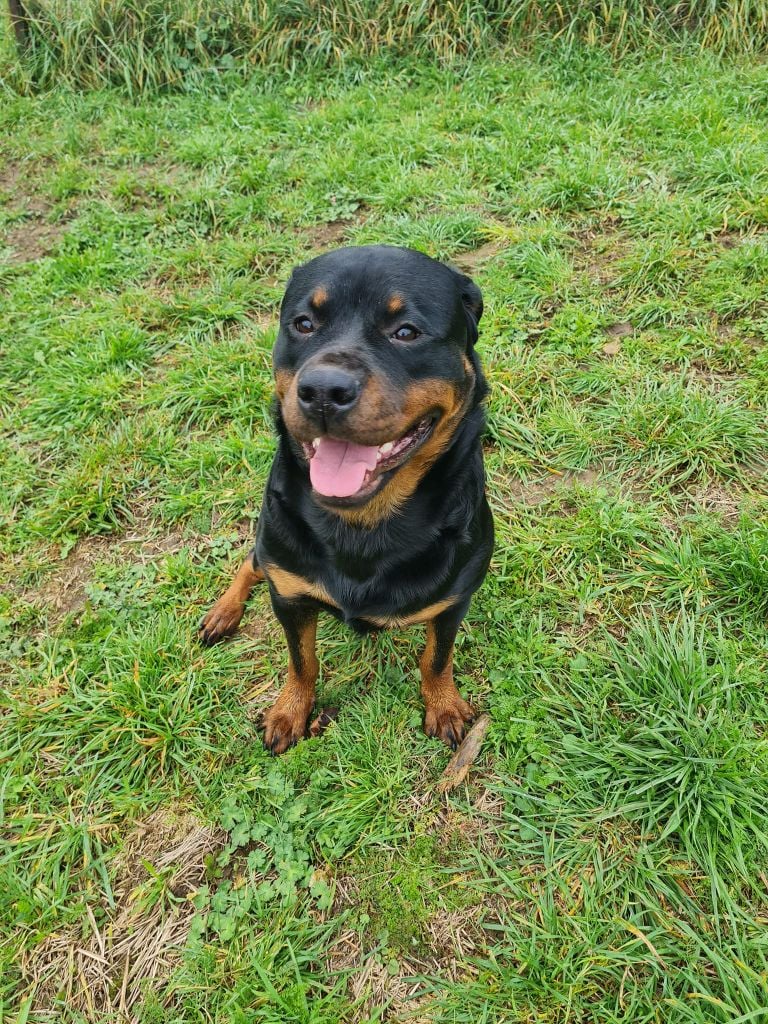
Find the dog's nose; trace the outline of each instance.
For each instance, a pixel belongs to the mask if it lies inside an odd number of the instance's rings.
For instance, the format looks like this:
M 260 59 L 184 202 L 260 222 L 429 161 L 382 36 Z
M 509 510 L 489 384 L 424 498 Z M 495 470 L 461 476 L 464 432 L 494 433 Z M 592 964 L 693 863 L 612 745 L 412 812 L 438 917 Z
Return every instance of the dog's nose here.
M 358 379 L 347 371 L 335 366 L 318 366 L 304 371 L 299 380 L 297 389 L 299 404 L 306 414 L 313 417 L 322 416 L 331 417 L 346 413 L 354 407 L 360 397 L 361 385 Z

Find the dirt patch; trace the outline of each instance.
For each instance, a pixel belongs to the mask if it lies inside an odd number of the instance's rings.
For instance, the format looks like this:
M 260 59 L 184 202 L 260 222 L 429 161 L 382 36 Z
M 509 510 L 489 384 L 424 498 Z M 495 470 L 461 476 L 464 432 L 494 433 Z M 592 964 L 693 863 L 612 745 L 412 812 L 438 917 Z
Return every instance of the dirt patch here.
M 119 543 L 130 548 L 135 558 L 140 561 L 146 562 L 158 555 L 174 553 L 180 550 L 187 542 L 180 531 L 173 531 L 168 534 L 158 537 L 147 537 L 133 532 L 126 535 Z
M 346 244 L 349 232 L 356 227 L 364 223 L 366 219 L 366 214 L 361 208 L 355 215 L 316 225 L 308 229 L 301 229 L 307 240 L 309 247 L 313 249 L 325 249 L 334 247 L 342 243 Z
M 54 223 L 47 220 L 52 204 L 34 188 L 28 165 L 22 162 L 12 162 L 5 165 L 0 172 L 0 194 L 6 194 L 10 197 L 6 205 L 10 211 L 23 217 L 21 221 L 6 228 L 0 243 L 12 250 L 6 260 L 14 265 L 36 260 L 48 254 L 65 231 L 66 221 L 60 220 Z
M 54 1014 L 63 1007 L 80 1012 L 87 1021 L 101 1021 L 107 1013 L 119 1013 L 121 1020 L 133 1022 L 139 1020 L 132 1011 L 148 987 L 157 992 L 179 961 L 194 913 L 190 897 L 205 880 L 205 859 L 224 844 L 225 835 L 203 826 L 184 809 L 160 809 L 138 824 L 128 838 L 114 865 L 113 908 L 104 900 L 100 907 L 88 907 L 86 936 L 80 923 L 52 935 L 26 955 L 20 967 L 33 993 L 32 1012 Z M 157 891 L 158 879 L 162 879 L 162 892 Z
M 474 250 L 462 253 L 456 256 L 452 261 L 460 270 L 470 275 L 474 273 L 503 249 L 503 242 L 499 241 L 491 241 Z
M 28 162 L 22 161 L 10 161 L 0 168 L 0 194 L 9 196 L 6 204 L 9 209 L 16 211 L 34 213 L 43 213 L 49 208 L 49 204 L 34 188 L 33 184 L 34 177 L 32 165 Z
M 580 471 L 568 471 L 532 481 L 508 480 L 504 482 L 499 493 L 504 494 L 507 498 L 531 506 L 542 504 L 561 491 L 572 489 L 574 486 L 593 487 L 599 480 L 604 472 L 599 468 L 588 468 Z
M 633 333 L 632 325 L 625 322 L 613 324 L 605 328 L 605 334 L 610 340 L 603 344 L 602 351 L 604 355 L 611 357 L 618 355 L 621 350 L 621 339 L 630 335 Z
M 605 327 L 605 333 L 608 337 L 616 339 L 632 335 L 634 333 L 634 329 L 631 323 L 627 322 L 618 322 Z
M 704 360 L 696 359 L 691 362 L 688 368 L 689 379 L 693 382 L 699 382 L 705 385 L 714 392 L 718 392 L 724 389 L 732 389 L 734 384 L 741 379 L 741 375 L 735 371 L 725 370 L 715 370 Z M 671 364 L 667 369 L 672 372 L 679 372 L 678 364 Z
M 150 537 L 134 532 L 121 537 L 98 536 L 82 538 L 65 558 L 59 562 L 52 575 L 38 586 L 27 590 L 23 595 L 24 600 L 31 603 L 44 603 L 50 610 L 50 621 L 55 624 L 67 615 L 80 612 L 85 606 L 88 598 L 87 589 L 92 580 L 93 566 L 100 562 L 114 562 L 121 558 L 146 563 L 161 555 L 177 552 L 189 542 L 178 530 L 158 537 Z
M 315 227 L 310 228 L 306 233 L 307 241 L 311 249 L 330 249 L 346 241 L 347 231 L 354 224 L 354 220 L 333 220 L 326 224 L 319 224 Z
M 21 174 L 20 169 L 20 165 L 15 163 L 9 163 L 0 168 L 0 193 L 13 194 L 18 184 Z
M 762 226 L 756 225 L 749 227 L 743 231 L 736 229 L 725 229 L 709 235 L 709 239 L 724 249 L 733 249 L 739 247 L 743 242 L 747 242 L 760 237 L 766 233 L 766 228 Z
M 80 540 L 75 547 L 52 576 L 37 588 L 26 593 L 23 598 L 28 601 L 41 601 L 50 606 L 55 622 L 67 615 L 80 610 L 84 607 L 87 598 L 86 589 L 91 577 L 92 566 L 97 562 L 109 559 L 115 548 L 115 541 L 105 537 L 91 537 Z
M 324 224 L 319 225 L 308 232 L 308 239 L 312 248 L 323 248 L 334 245 L 343 239 L 352 223 L 350 220 L 338 220 Z
M 610 219 L 605 222 L 574 231 L 572 236 L 575 243 L 573 256 L 575 268 L 581 271 L 601 285 L 609 286 L 617 276 L 616 266 L 626 256 L 631 244 L 617 229 L 615 220 Z
M 585 612 L 581 618 L 574 621 L 561 621 L 556 624 L 555 630 L 573 650 L 581 652 L 596 633 L 603 634 L 607 632 L 620 642 L 625 640 L 628 630 L 624 624 L 615 620 L 605 620 L 603 606 L 599 601 L 595 601 L 592 606 L 597 610 Z
M 710 483 L 687 492 L 684 499 L 680 510 L 682 515 L 689 515 L 704 512 L 716 515 L 723 521 L 723 525 L 735 526 L 743 513 L 745 500 L 749 492 L 739 484 L 734 482 L 726 486 L 716 483 Z M 680 528 L 676 520 L 675 527 Z
M 4 244 L 12 251 L 8 261 L 15 264 L 21 264 L 37 260 L 47 255 L 52 251 L 65 229 L 65 222 L 49 223 L 36 218 L 14 227 L 6 233 Z
M 731 249 L 737 247 L 740 243 L 742 236 L 738 231 L 732 230 L 726 230 L 712 236 L 712 241 L 718 244 L 725 249 Z

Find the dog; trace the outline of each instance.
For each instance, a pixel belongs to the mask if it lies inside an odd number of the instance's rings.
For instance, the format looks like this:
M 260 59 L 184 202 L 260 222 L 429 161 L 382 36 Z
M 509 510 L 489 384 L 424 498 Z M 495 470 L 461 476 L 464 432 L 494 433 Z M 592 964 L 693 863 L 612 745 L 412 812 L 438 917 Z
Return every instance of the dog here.
M 425 732 L 456 749 L 474 715 L 453 681 L 453 651 L 456 634 L 472 597 L 486 575 L 493 546 L 493 520 L 486 496 L 482 449 L 487 386 L 475 348 L 483 305 L 481 289 L 466 275 L 413 249 L 377 245 L 343 248 L 318 256 L 293 272 L 284 295 L 273 356 L 278 443 L 258 521 L 255 544 L 229 588 L 203 618 L 198 631 L 203 643 L 213 643 L 237 630 L 251 587 L 266 578 L 274 612 L 284 631 L 289 655 L 287 682 L 264 718 L 264 744 L 274 754 L 280 754 L 306 735 L 318 671 L 315 643 L 318 612 L 327 610 L 360 632 L 426 623 L 426 647 L 420 660 Z

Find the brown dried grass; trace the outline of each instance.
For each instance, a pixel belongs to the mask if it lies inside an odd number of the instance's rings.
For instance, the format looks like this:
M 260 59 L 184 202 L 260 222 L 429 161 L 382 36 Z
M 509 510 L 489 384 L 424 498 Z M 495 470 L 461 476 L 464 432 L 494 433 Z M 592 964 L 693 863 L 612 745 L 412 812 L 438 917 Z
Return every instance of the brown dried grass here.
M 88 1021 L 101 1021 L 105 1013 L 116 1013 L 128 1023 L 138 1020 L 132 1010 L 149 988 L 157 992 L 180 959 L 194 913 L 191 897 L 205 879 L 205 857 L 221 847 L 224 835 L 204 826 L 185 810 L 161 808 L 136 825 L 115 861 L 114 909 L 103 903 L 98 918 L 91 906 L 87 907 L 87 935 L 79 924 L 53 934 L 25 956 L 20 967 L 33 995 L 31 1010 L 42 1019 L 57 1020 L 62 1006 L 81 1012 Z M 164 884 L 161 896 L 150 903 L 146 898 L 148 884 L 163 875 Z

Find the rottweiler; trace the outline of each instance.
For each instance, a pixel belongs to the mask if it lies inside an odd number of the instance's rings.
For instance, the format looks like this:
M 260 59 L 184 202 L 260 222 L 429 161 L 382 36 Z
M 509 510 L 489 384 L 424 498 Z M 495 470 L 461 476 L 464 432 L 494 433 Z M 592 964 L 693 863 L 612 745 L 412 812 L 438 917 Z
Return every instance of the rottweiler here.
M 201 641 L 209 645 L 236 630 L 253 584 L 266 579 L 274 612 L 285 633 L 289 657 L 287 683 L 264 717 L 264 746 L 277 755 L 306 735 L 318 671 L 315 643 L 318 611 L 326 610 L 361 632 L 426 622 L 426 647 L 420 660 L 425 732 L 456 749 L 474 713 L 453 682 L 453 648 L 458 628 L 487 571 L 493 546 L 493 521 L 486 497 L 482 449 L 487 386 L 475 348 L 483 305 L 480 288 L 466 275 L 415 250 L 390 246 L 345 247 L 319 256 L 292 272 L 281 307 L 280 326 L 273 354 L 278 445 L 267 483 L 253 547 L 229 588 L 199 623 Z

